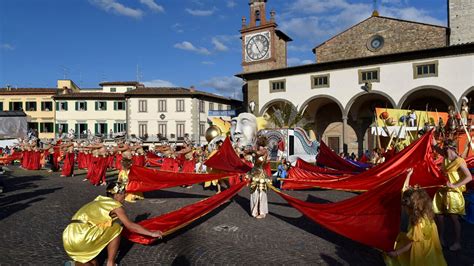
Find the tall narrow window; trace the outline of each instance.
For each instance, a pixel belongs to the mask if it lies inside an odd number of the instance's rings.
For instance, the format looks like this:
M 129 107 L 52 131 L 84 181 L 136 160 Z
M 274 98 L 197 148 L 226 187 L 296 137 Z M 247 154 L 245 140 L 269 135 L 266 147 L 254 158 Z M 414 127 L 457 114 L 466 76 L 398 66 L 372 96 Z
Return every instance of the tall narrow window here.
M 147 101 L 145 100 L 139 100 L 139 112 L 147 112 Z
M 184 104 L 185 104 L 183 99 L 178 99 L 176 103 L 176 111 L 179 112 L 183 112 L 185 111 L 185 107 Z
M 204 113 L 205 111 L 205 102 L 203 100 L 199 100 L 199 111 L 200 113 Z
M 158 126 L 158 137 L 160 140 L 168 138 L 167 137 L 167 124 L 165 123 L 159 123 Z
M 158 100 L 158 112 L 167 112 L 167 100 Z
M 199 127 L 199 136 L 202 137 L 205 135 L 205 131 L 206 123 L 200 122 Z
M 139 123 L 139 137 L 145 137 L 143 136 L 148 135 L 147 130 L 147 124 L 145 123 Z
M 177 123 L 176 126 L 177 126 L 176 130 L 177 138 L 184 138 L 185 134 L 185 124 L 183 123 Z

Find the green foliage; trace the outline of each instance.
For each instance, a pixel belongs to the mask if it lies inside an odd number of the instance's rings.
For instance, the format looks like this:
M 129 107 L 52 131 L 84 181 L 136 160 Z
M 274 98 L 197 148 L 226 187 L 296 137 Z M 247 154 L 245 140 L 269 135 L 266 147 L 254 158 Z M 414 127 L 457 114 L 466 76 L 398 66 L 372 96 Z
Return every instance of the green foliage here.
M 291 103 L 282 103 L 271 107 L 272 112 L 268 113 L 269 117 L 269 121 L 273 124 L 273 128 L 291 128 L 300 127 L 306 130 L 311 129 L 311 123 L 305 118 L 303 110 L 298 111 L 298 107 L 293 106 Z

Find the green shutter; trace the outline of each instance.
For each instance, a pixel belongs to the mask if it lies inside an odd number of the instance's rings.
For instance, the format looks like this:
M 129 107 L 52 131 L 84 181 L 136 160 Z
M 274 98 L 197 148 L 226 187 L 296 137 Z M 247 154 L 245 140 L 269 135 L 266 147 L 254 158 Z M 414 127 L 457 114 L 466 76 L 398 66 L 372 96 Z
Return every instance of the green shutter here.
M 55 127 L 55 133 L 57 134 L 59 131 L 59 124 L 56 124 Z
M 96 111 L 100 108 L 98 108 L 98 103 L 96 100 L 95 105 L 95 109 Z
M 117 123 L 114 123 L 114 130 L 113 128 L 114 133 L 117 133 Z
M 75 104 L 75 110 L 78 111 L 79 111 L 79 102 L 76 101 Z
M 97 135 L 99 133 L 98 130 L 98 123 L 95 123 L 95 134 Z
M 13 102 L 9 102 L 9 111 L 13 111 Z
M 114 110 L 117 110 L 119 108 L 117 106 L 118 104 L 115 100 L 114 103 Z
M 106 122 L 103 134 L 106 134 L 107 136 L 108 132 L 108 125 Z
M 40 131 L 41 133 L 44 132 L 44 123 L 40 123 Z
M 68 102 L 65 102 L 65 111 L 69 110 L 68 109 Z
M 107 102 L 104 102 L 104 109 L 102 110 L 106 111 L 107 109 Z
M 59 110 L 59 102 L 55 102 L 56 106 L 56 111 Z
M 84 103 L 84 110 L 87 111 L 87 105 L 88 105 L 86 100 Z
M 63 128 L 67 133 L 68 131 L 68 124 L 66 123 L 67 124 L 63 124 Z

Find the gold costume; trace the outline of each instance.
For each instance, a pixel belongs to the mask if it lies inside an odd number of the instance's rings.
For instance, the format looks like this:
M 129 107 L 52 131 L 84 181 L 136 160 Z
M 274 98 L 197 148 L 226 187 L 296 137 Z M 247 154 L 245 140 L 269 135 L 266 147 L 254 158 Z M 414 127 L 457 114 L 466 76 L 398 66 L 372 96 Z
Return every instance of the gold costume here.
M 63 245 L 66 252 L 73 260 L 81 263 L 85 263 L 94 259 L 115 237 L 119 236 L 122 230 L 122 226 L 113 222 L 114 218 L 109 215 L 111 211 L 122 206 L 121 203 L 109 197 L 98 196 L 95 200 L 85 205 L 80 209 L 76 213 L 72 218 L 71 222 L 66 228 L 63 233 Z
M 410 250 L 399 255 L 399 256 L 393 258 L 385 255 L 384 259 L 387 266 L 400 266 L 409 265 L 414 266 L 419 265 L 442 266 L 447 265 L 445 260 L 443 254 L 439 239 L 436 225 L 434 221 L 426 218 L 422 218 L 416 225 L 410 227 L 408 233 L 400 233 L 397 238 L 395 250 L 401 248 L 412 242 L 412 246 Z
M 134 202 L 137 200 L 143 200 L 144 198 L 143 193 L 141 192 L 127 192 L 125 197 L 125 201 L 130 202 Z M 130 170 L 120 170 L 119 174 L 118 175 L 118 182 L 123 184 L 126 186 L 128 183 L 128 175 Z
M 466 191 L 466 187 L 464 185 L 458 188 L 452 188 L 444 187 L 438 190 L 435 195 L 433 201 L 433 209 L 436 214 L 454 214 L 465 215 L 465 201 L 462 193 Z M 459 167 L 466 164 L 464 160 L 459 157 L 453 161 L 449 161 L 448 159 L 444 159 L 443 167 L 449 179 L 450 183 L 455 184 L 462 180 L 458 172 Z

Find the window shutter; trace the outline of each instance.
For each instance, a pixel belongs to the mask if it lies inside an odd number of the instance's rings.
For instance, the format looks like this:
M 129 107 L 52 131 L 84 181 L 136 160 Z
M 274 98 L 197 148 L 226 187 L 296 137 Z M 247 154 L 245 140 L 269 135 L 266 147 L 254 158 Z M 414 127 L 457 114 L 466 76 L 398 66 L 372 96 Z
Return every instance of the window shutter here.
M 114 110 L 117 110 L 118 109 L 117 105 L 119 104 L 115 101 L 114 104 Z
M 102 102 L 104 103 L 104 107 L 103 110 L 106 111 L 107 109 L 107 102 Z
M 95 109 L 97 112 L 98 108 L 98 102 L 95 102 Z
M 95 123 L 95 134 L 96 134 L 100 133 L 98 131 L 98 125 L 99 124 Z
M 40 123 L 40 131 L 41 133 L 44 132 L 44 123 Z
M 87 111 L 87 104 L 88 106 L 87 102 L 88 101 L 84 102 L 84 110 Z
M 9 110 L 12 111 L 13 111 L 13 102 L 9 102 Z
M 79 111 L 79 102 L 76 101 L 75 104 L 75 110 L 78 111 Z
M 118 132 L 117 127 L 117 123 L 114 123 L 114 127 L 113 132 L 116 133 Z
M 68 124 L 66 123 L 67 124 L 63 124 L 64 131 L 67 132 L 68 130 Z
M 105 123 L 104 131 L 103 134 L 108 134 L 108 125 L 109 124 Z
M 56 111 L 59 110 L 59 102 L 56 102 Z
M 55 127 L 55 132 L 56 134 L 59 133 L 59 124 L 56 124 Z
M 79 136 L 81 136 L 82 132 L 78 132 L 80 131 L 79 124 L 75 124 L 75 133 L 76 137 Z
M 68 102 L 65 102 L 65 111 L 69 110 L 68 109 Z

